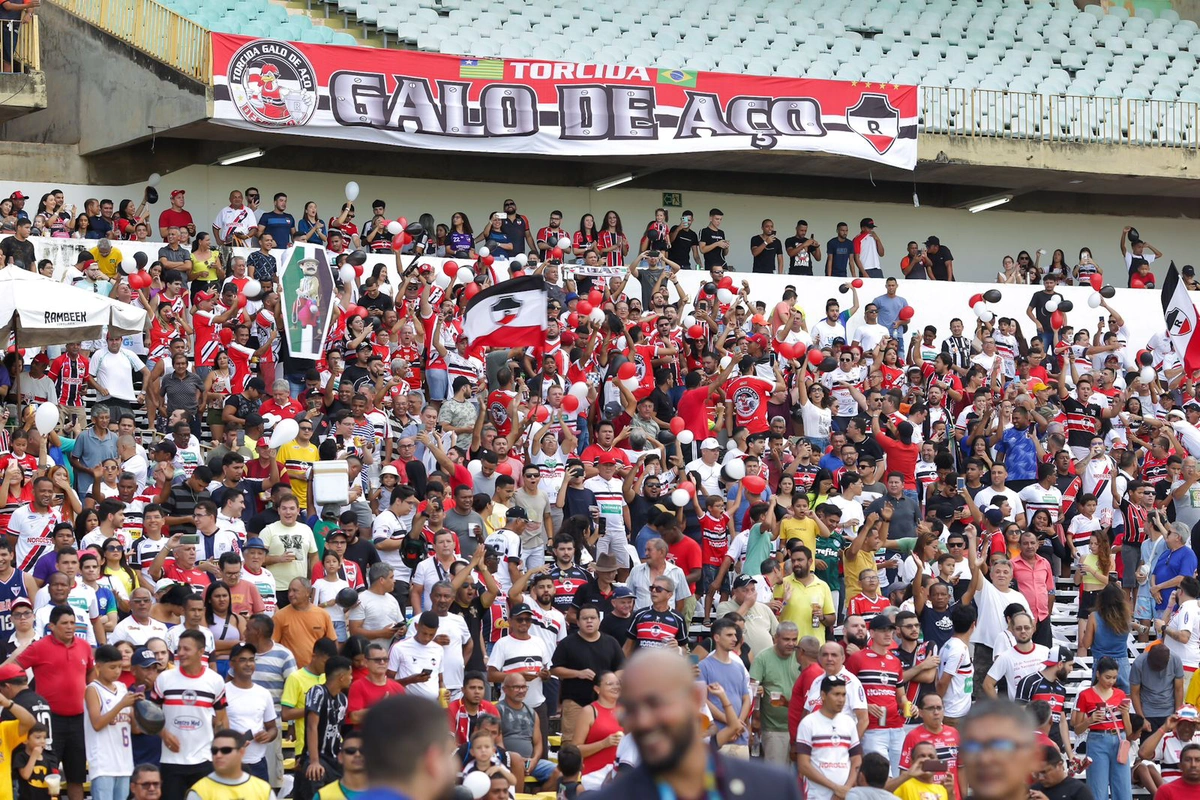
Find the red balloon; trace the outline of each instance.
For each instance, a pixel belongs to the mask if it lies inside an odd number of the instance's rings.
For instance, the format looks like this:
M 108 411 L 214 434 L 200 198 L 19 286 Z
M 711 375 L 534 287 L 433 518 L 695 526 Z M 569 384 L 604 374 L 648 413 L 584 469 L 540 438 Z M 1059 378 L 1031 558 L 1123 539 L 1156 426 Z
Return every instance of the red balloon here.
M 503 475 L 512 476 L 512 467 L 509 461 L 506 459 L 498 463 L 496 467 L 496 472 Z
M 1094 290 L 1099 291 L 1103 286 L 1103 277 L 1099 274 L 1093 274 L 1089 280 L 1091 285 Z
M 355 315 L 362 319 L 366 319 L 369 314 L 369 310 L 366 308 L 361 306 L 357 306 L 355 311 Z
M 626 361 L 618 368 L 617 375 L 619 379 L 625 380 L 636 377 L 636 365 L 631 361 Z
M 550 249 L 549 254 L 550 259 L 555 260 L 562 260 L 563 256 L 563 252 L 561 248 L 555 247 Z
M 766 489 L 766 482 L 760 475 L 748 475 L 740 480 L 746 492 L 750 494 L 760 494 Z
M 452 279 L 456 278 L 460 266 L 455 261 L 447 261 L 443 266 L 443 272 Z
M 402 229 L 406 228 L 408 226 L 408 222 L 405 217 L 401 216 L 396 221 Z
M 600 306 L 603 301 L 603 295 L 601 291 L 597 289 L 592 289 L 587 296 L 587 300 L 594 306 Z
M 724 275 L 718 284 L 718 288 L 731 289 L 734 284 L 733 278 L 727 275 Z
M 589 315 L 593 309 L 593 305 L 587 300 L 577 300 L 577 311 L 579 315 L 585 317 Z
M 579 314 L 575 312 L 571 312 L 568 316 L 568 326 L 573 329 L 578 328 L 580 323 Z
M 824 360 L 825 356 L 823 352 L 818 348 L 814 347 L 808 351 L 807 360 L 813 365 L 819 365 Z
M 351 304 L 346 307 L 344 311 L 344 315 L 347 319 L 350 317 L 355 316 L 357 312 L 358 306 L 354 304 Z
M 234 334 L 233 330 L 229 328 L 222 328 L 218 336 L 219 339 L 224 346 L 228 346 L 233 342 Z
M 704 338 L 704 328 L 699 324 L 694 324 L 688 330 L 688 337 L 694 339 L 700 339 Z
M 968 302 L 970 307 L 972 308 L 979 303 L 983 301 L 983 296 L 980 292 L 971 296 Z
M 399 252 L 406 243 L 404 240 L 405 234 L 402 232 L 393 236 L 391 243 L 393 250 Z
M 776 342 L 775 348 L 779 355 L 788 360 L 792 359 L 796 357 L 795 347 L 792 343 L 784 342 Z
M 580 403 L 579 398 L 573 395 L 564 395 L 562 402 L 563 409 L 569 413 L 573 413 L 577 411 Z
M 680 417 L 674 417 L 671 422 L 670 427 L 672 434 L 678 435 L 685 427 L 685 421 Z
M 1054 311 L 1051 316 L 1051 328 L 1056 331 L 1062 328 L 1065 323 L 1065 315 L 1060 311 Z
M 535 418 L 537 422 L 542 423 L 546 422 L 549 418 L 550 414 L 549 409 L 544 405 L 538 405 L 535 410 Z
M 905 306 L 899 311 L 898 315 L 899 319 L 906 321 L 912 319 L 915 313 L 915 309 L 910 306 Z
M 1138 274 L 1134 274 L 1130 280 L 1130 287 L 1136 289 L 1141 289 L 1145 288 L 1145 282 L 1142 276 Z
M 690 481 L 684 481 L 679 484 L 677 488 L 685 490 L 689 495 L 694 496 L 696 493 L 696 488 L 694 484 Z
M 236 300 L 236 304 L 237 308 L 241 309 L 245 308 L 248 301 L 246 296 L 244 293 L 238 292 Z
M 857 278 L 852 280 L 851 284 L 853 288 L 857 289 L 862 288 L 864 284 L 862 278 Z
M 361 263 L 356 265 L 351 265 L 354 271 L 357 278 L 361 278 L 363 276 L 365 269 Z
M 462 296 L 464 300 L 468 301 L 481 291 L 481 287 L 473 281 L 464 285 Z
M 489 254 L 489 255 L 481 257 L 480 262 L 486 267 L 490 267 L 495 261 L 495 257 Z

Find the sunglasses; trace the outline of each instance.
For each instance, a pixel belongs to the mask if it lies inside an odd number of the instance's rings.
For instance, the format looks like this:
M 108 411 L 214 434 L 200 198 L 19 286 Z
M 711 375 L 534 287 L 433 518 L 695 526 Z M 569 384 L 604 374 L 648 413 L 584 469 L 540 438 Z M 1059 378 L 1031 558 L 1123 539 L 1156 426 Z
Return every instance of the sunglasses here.
M 650 592 L 668 592 L 667 588 L 656 586 L 651 586 L 649 589 Z
M 239 748 L 227 746 L 225 747 L 220 747 L 213 746 L 210 749 L 212 755 L 229 755 L 238 751 Z
M 358 754 L 362 752 L 362 748 L 352 747 L 343 747 L 341 752 L 345 755 L 353 756 Z

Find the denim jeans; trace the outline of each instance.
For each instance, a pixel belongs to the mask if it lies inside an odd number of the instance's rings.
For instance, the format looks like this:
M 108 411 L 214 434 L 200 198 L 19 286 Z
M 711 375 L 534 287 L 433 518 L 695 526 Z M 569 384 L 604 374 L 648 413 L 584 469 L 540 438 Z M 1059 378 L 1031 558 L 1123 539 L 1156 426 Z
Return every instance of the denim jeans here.
M 445 370 L 427 370 L 425 374 L 429 390 L 429 399 L 433 401 L 443 401 L 449 398 L 448 390 L 449 386 L 448 377 L 448 372 Z
M 862 742 L 864 754 L 873 752 L 882 755 L 890 761 L 890 773 L 893 777 L 899 774 L 899 765 L 901 757 L 901 752 L 906 732 L 903 726 L 895 729 L 873 729 L 865 731 Z
M 919 494 L 917 490 L 911 490 L 903 489 L 901 495 L 911 500 L 919 506 L 921 502 Z
M 126 800 L 130 790 L 130 777 L 100 776 L 91 779 L 91 797 L 95 800 Z
M 1117 762 L 1118 749 L 1123 738 L 1117 735 L 1088 733 L 1087 754 L 1093 761 L 1086 771 L 1087 783 L 1096 799 L 1109 798 L 1111 789 L 1111 800 L 1132 800 L 1131 774 L 1130 763 L 1121 764 Z

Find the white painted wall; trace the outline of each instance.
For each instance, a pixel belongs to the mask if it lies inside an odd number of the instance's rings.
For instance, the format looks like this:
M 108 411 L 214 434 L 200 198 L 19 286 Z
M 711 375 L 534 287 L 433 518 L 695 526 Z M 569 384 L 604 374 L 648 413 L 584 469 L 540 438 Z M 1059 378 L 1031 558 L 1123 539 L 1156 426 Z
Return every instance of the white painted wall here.
M 726 212 L 723 227 L 733 244 L 729 261 L 740 270 L 750 270 L 749 238 L 759 232 L 760 220 L 770 216 L 783 236 L 791 236 L 798 217 L 808 220 L 811 232 L 823 242 L 833 237 L 839 220 L 850 224 L 852 237 L 862 216 L 874 217 L 886 248 L 885 273 L 896 274 L 907 242 L 937 235 L 953 251 L 959 280 L 993 282 L 1003 256 L 1027 250 L 1063 248 L 1071 265 L 1080 247 L 1089 246 L 1101 267 L 1112 271 L 1111 283 L 1122 287 L 1126 281 L 1117 243 L 1123 226 L 1133 224 L 1142 236 L 1180 264 L 1191 263 L 1193 244 L 1200 233 L 1200 222 L 1192 220 L 1143 219 L 1075 214 L 1018 213 L 995 209 L 972 215 L 965 211 L 895 204 L 820 200 L 818 181 L 809 200 L 684 191 L 684 207 L 695 212 L 698 226 L 706 223 L 708 210 L 715 206 Z M 232 188 L 258 187 L 263 195 L 262 211 L 269 208 L 273 193 L 284 190 L 289 196 L 289 211 L 299 218 L 305 201 L 315 200 L 326 220 L 343 202 L 345 181 L 353 179 L 360 184 L 358 223 L 369 217 L 371 201 L 377 198 L 387 200 L 389 215 L 416 220 L 423 211 L 446 223 L 454 211 L 466 211 L 477 233 L 506 197 L 513 197 L 535 228 L 543 226 L 552 208 L 564 211 L 566 227 L 573 232 L 582 213 L 593 213 L 599 221 L 608 209 L 618 210 L 633 249 L 668 185 L 656 190 L 614 188 L 601 193 L 585 188 L 545 187 L 508 182 L 459 182 L 366 177 L 263 169 L 239 165 L 231 167 L 192 166 L 163 177 L 153 215 L 167 207 L 171 188 L 187 190 L 187 207 L 205 230 Z M 144 177 L 126 187 L 83 187 L 62 185 L 69 202 L 81 207 L 87 197 L 141 198 Z M 53 186 L 0 180 L 0 198 L 18 189 L 33 197 L 28 207 Z M 503 174 L 505 161 L 497 161 L 497 174 Z M 673 222 L 683 209 L 670 209 Z

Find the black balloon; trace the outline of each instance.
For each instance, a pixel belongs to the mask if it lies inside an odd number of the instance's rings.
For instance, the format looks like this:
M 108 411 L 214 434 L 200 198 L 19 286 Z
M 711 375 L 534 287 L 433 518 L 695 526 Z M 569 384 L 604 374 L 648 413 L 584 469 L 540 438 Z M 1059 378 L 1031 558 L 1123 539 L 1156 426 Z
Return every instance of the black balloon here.
M 664 429 L 659 431 L 656 438 L 661 444 L 669 446 L 675 443 L 676 439 L 675 435 L 669 430 Z
M 1115 287 L 1111 285 L 1104 285 L 1100 290 L 1101 296 L 1106 299 L 1112 299 L 1115 295 Z
M 134 255 L 135 263 L 138 269 L 144 269 L 148 262 L 148 258 L 145 252 L 137 251 Z
M 1147 289 L 1154 289 L 1156 284 L 1152 281 L 1147 281 L 1145 282 L 1144 283 L 1144 288 Z
M 1058 310 L 1064 313 L 1069 312 L 1073 309 L 1073 305 L 1072 301 L 1068 300 L 1062 300 L 1059 305 Z
M 155 187 L 148 187 L 146 190 L 146 199 L 148 204 L 153 205 L 157 203 L 159 199 L 159 195 Z
M 819 366 L 819 370 L 824 373 L 828 373 L 837 369 L 838 363 L 834 357 L 831 356 L 824 359 Z
M 1145 367 L 1152 366 L 1154 358 L 1152 353 L 1148 351 L 1144 351 L 1138 355 L 1138 361 L 1139 365 Z
M 135 702 L 134 707 L 134 717 L 143 732 L 152 735 L 156 734 L 164 728 L 165 718 L 161 707 L 148 700 L 142 699 Z
M 846 283 L 839 286 L 839 293 L 844 294 L 848 292 L 850 288 L 850 284 Z
M 709 282 L 704 285 L 703 290 L 706 295 L 715 295 L 717 291 L 717 286 L 715 282 Z
M 358 591 L 350 587 L 346 587 L 339 591 L 335 598 L 337 605 L 344 609 L 350 609 L 357 605 L 359 601 Z
M 411 222 L 405 227 L 404 231 L 412 237 L 417 237 L 425 232 L 424 226 L 419 222 Z
M 357 266 L 365 264 L 367 257 L 365 250 L 358 249 L 351 252 L 347 258 L 347 263 L 353 266 Z
M 1001 292 L 996 289 L 986 291 L 983 295 L 984 300 L 989 303 L 996 303 L 1001 301 L 1002 297 Z M 1060 304 L 1060 310 L 1062 307 Z

